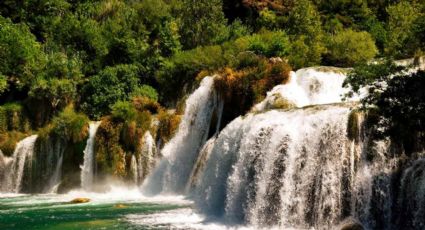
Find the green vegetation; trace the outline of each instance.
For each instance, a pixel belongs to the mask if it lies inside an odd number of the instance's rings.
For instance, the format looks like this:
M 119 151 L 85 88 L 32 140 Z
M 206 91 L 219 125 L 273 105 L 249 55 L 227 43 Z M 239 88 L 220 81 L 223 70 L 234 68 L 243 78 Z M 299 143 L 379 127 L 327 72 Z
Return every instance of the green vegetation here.
M 369 112 L 371 119 L 370 125 L 375 129 L 374 134 L 380 137 L 391 137 L 394 142 L 404 147 L 408 154 L 421 148 L 417 142 L 425 130 L 425 103 L 423 99 L 425 95 L 423 88 L 425 85 L 425 71 L 411 72 L 405 71 L 405 67 L 398 66 L 390 60 L 384 62 L 373 64 L 365 64 L 357 66 L 350 74 L 345 83 L 351 86 L 354 92 L 358 92 L 363 87 L 367 87 L 369 95 L 363 99 L 363 109 Z
M 277 0 L 234 0 L 230 1 L 214 0 L 100 0 L 92 1 L 58 0 L 48 1 L 23 0 L 19 1 L 0 1 L 0 132 L 3 142 L 13 146 L 14 139 L 8 132 L 30 133 L 36 129 L 41 136 L 57 135 L 71 142 L 81 143 L 87 135 L 87 120 L 105 120 L 100 129 L 105 131 L 99 141 L 106 144 L 98 157 L 111 158 L 119 156 L 120 167 L 105 166 L 105 171 L 118 170 L 116 175 L 121 175 L 129 154 L 139 147 L 137 140 L 148 130 L 152 129 L 152 119 L 157 119 L 156 138 L 163 143 L 170 139 L 178 125 L 181 101 L 205 76 L 219 74 L 215 85 L 226 101 L 223 124 L 246 111 L 275 85 L 287 81 L 289 70 L 318 65 L 328 65 L 350 67 L 367 63 L 376 58 L 388 58 L 399 59 L 422 55 L 425 50 L 425 1 L 404 1 L 340 0 L 330 1 L 308 0 L 287 1 Z M 395 66 L 362 66 L 354 70 L 347 81 L 355 91 L 364 86 L 372 85 L 377 80 L 384 81 L 391 85 L 396 83 L 385 77 L 397 70 Z M 369 98 L 365 99 L 365 104 L 379 106 L 381 91 L 375 90 Z M 178 113 L 169 113 L 176 108 Z

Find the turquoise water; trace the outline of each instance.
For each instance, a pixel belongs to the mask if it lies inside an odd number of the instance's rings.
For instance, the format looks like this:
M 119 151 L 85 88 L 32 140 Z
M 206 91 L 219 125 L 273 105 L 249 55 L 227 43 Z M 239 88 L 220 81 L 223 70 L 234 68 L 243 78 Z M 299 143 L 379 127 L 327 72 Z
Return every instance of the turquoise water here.
M 116 191 L 114 193 L 104 194 L 94 194 L 74 193 L 63 195 L 22 195 L 0 194 L 0 229 L 48 229 L 61 229 L 65 230 L 80 229 L 163 229 L 178 228 L 185 229 L 186 222 L 199 222 L 200 218 L 191 210 L 191 204 L 181 198 L 176 197 L 156 199 L 144 198 L 139 198 L 138 194 Z M 68 201 L 78 197 L 86 197 L 91 199 L 90 203 L 78 204 L 72 204 Z M 172 217 L 176 214 L 181 215 L 175 221 Z

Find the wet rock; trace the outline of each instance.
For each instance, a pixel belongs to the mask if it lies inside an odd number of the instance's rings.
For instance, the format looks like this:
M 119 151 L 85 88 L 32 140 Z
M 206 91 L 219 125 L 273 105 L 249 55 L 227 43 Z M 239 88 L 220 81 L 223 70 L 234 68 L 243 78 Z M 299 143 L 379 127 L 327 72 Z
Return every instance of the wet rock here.
M 83 203 L 87 203 L 91 201 L 89 198 L 76 198 L 71 201 L 70 202 L 70 203 L 75 204 Z
M 339 229 L 342 230 L 364 230 L 364 228 L 360 223 L 356 222 L 349 222 L 345 224 Z

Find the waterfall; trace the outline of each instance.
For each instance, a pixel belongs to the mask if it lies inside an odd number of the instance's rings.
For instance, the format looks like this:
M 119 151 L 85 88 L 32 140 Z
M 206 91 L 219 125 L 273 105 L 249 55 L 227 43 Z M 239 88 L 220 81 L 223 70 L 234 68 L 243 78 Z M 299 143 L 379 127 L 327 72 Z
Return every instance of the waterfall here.
M 142 187 L 156 194 L 163 192 L 184 193 L 195 201 L 195 205 L 199 211 L 229 223 L 245 224 L 255 228 L 333 229 L 361 225 L 367 229 L 397 229 L 405 227 L 412 229 L 422 229 L 425 224 L 425 195 L 425 160 L 406 157 L 403 153 L 403 149 L 387 139 L 377 139 L 364 113 L 358 110 L 359 99 L 364 96 L 364 92 L 349 98 L 344 98 L 349 89 L 342 87 L 346 70 L 326 67 L 315 67 L 292 72 L 288 84 L 275 86 L 262 102 L 254 106 L 251 112 L 235 119 L 217 134 L 206 141 L 211 114 L 215 106 L 218 111 L 221 104 L 214 97 L 211 78 L 205 78 L 201 85 L 188 99 L 183 120 L 176 135 L 162 150 L 164 157 Z
M 56 163 L 55 169 L 53 174 L 51 178 L 50 179 L 47 191 L 47 193 L 56 193 L 59 186 L 61 182 L 62 168 L 63 162 L 63 152 L 58 152 L 60 155 Z
M 10 166 L 13 159 L 10 157 L 3 156 L 5 155 L 3 153 L 0 149 L 0 191 L 6 190 L 5 189 L 7 185 L 6 184 L 7 172 L 11 171 L 10 170 Z
M 219 106 L 222 105 L 217 94 L 214 89 L 214 81 L 213 77 L 205 77 L 202 81 L 199 88 L 192 93 L 186 101 L 186 105 L 184 115 L 177 132 L 173 138 L 164 147 L 161 152 L 163 157 L 156 168 L 147 179 L 144 183 L 143 190 L 147 193 L 157 194 L 161 192 L 170 193 L 183 192 L 189 179 L 193 167 L 197 159 L 198 154 L 208 137 L 210 124 L 214 111 L 220 111 Z
M 133 181 L 136 185 L 138 182 L 138 164 L 136 158 L 136 156 L 134 155 L 132 155 L 131 160 L 130 167 Z
M 425 158 L 421 158 L 416 161 L 408 168 L 404 172 L 402 177 L 401 188 L 401 195 L 398 201 L 398 207 L 400 211 L 400 216 L 397 220 L 398 226 L 403 226 L 407 229 L 424 228 L 425 226 Z
M 138 181 L 143 181 L 150 172 L 154 166 L 155 164 L 155 160 L 157 149 L 155 142 L 150 132 L 148 130 L 144 135 L 142 139 L 142 145 L 140 153 L 138 156 L 137 166 L 138 176 Z
M 268 112 L 236 119 L 221 132 L 210 151 L 208 160 L 201 176 L 197 179 L 193 191 L 196 202 L 200 209 L 215 215 L 224 215 L 228 220 L 234 222 L 245 221 L 256 226 L 261 226 L 278 223 L 283 227 L 294 227 L 307 228 L 313 223 L 323 226 L 330 226 L 338 220 L 339 214 L 344 207 L 341 202 L 341 190 L 343 186 L 341 179 L 344 168 L 344 155 L 349 155 L 350 149 L 350 143 L 346 136 L 347 121 L 350 111 L 349 107 L 331 106 L 296 110 L 287 112 L 273 110 Z
M 22 181 L 26 168 L 30 170 L 32 163 L 32 158 L 34 151 L 35 142 L 37 138 L 37 135 L 32 135 L 22 140 L 18 143 L 14 151 L 13 155 L 11 159 L 3 158 L 3 163 L 5 167 L 3 180 L 2 185 L 2 191 L 9 192 L 18 193 L 21 191 Z
M 86 146 L 84 152 L 84 162 L 82 166 L 80 166 L 81 168 L 81 187 L 85 190 L 90 190 L 93 184 L 94 180 L 94 176 L 95 156 L 94 148 L 95 142 L 95 138 L 97 130 L 100 125 L 101 122 L 91 122 L 89 126 L 89 135 Z
M 290 72 L 290 81 L 286 84 L 275 86 L 267 95 L 266 99 L 254 107 L 254 111 L 262 111 L 268 109 L 275 109 L 274 104 L 284 102 L 290 107 L 300 108 L 305 106 L 312 105 L 339 103 L 343 102 L 344 97 L 350 90 L 342 87 L 344 81 L 346 77 L 345 72 L 348 70 L 331 67 L 312 67 L 310 68 L 301 69 L 295 72 Z M 352 98 L 347 98 L 348 101 L 358 101 L 360 96 L 355 94 Z M 361 95 L 363 96 L 364 90 L 362 89 Z

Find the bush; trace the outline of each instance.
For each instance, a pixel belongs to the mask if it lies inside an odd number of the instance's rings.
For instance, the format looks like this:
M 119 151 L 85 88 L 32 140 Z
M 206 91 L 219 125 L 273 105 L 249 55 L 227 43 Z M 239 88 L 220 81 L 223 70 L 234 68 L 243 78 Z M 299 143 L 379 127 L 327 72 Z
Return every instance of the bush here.
M 417 18 L 423 18 L 415 4 L 408 1 L 402 1 L 393 5 L 392 5 L 387 8 L 388 18 L 388 38 L 387 42 L 385 46 L 385 52 L 388 54 L 398 58 L 402 58 L 407 57 L 414 54 L 415 48 L 413 46 L 413 50 L 407 49 L 411 39 L 414 35 L 413 33 L 414 23 Z
M 121 100 L 126 100 L 130 99 L 130 95 L 138 88 L 138 68 L 134 65 L 118 65 L 113 67 L 107 67 L 98 74 L 90 78 L 88 84 L 85 86 L 84 91 L 86 99 L 83 105 L 84 110 L 92 117 L 97 118 L 109 113 L 112 105 Z
M 188 0 L 182 0 L 182 7 L 180 11 L 180 32 L 184 48 L 188 49 L 196 47 L 196 46 L 209 45 L 213 44 L 227 36 L 226 22 L 222 8 L 223 4 L 221 0 L 200 0 L 196 1 Z
M 75 112 L 72 106 L 69 106 L 63 110 L 59 115 L 53 118 L 52 125 L 52 131 L 63 139 L 68 140 L 74 143 L 80 142 L 86 138 L 88 134 L 88 124 L 89 120 L 87 116 L 83 114 Z
M 331 37 L 329 39 L 327 46 L 328 51 L 327 56 L 329 62 L 334 65 L 346 67 L 353 66 L 356 64 L 368 61 L 376 56 L 378 52 L 377 48 L 371 35 L 365 31 L 359 32 L 354 31 L 350 29 L 342 31 Z
M 154 101 L 158 101 L 158 94 L 156 90 L 152 87 L 148 85 L 143 85 L 139 87 L 138 87 L 131 93 L 131 97 L 145 97 L 150 99 Z
M 29 121 L 27 117 L 27 113 L 24 111 L 24 107 L 21 104 L 17 103 L 8 103 L 1 106 L 0 107 L 0 132 L 14 131 L 27 132 L 31 129 Z
M 277 31 L 273 32 L 267 31 L 260 32 L 262 33 L 252 35 L 252 36 L 248 37 L 249 44 L 247 49 L 256 53 L 256 54 L 263 55 L 267 57 L 283 57 L 289 54 L 290 46 L 289 37 L 282 31 Z
M 370 125 L 374 128 L 374 133 L 379 137 L 389 137 L 393 138 L 394 143 L 401 144 L 405 148 L 408 153 L 413 152 L 425 146 L 418 146 L 417 138 L 425 132 L 425 104 L 423 100 L 425 92 L 423 89 L 425 86 L 425 72 L 421 71 L 414 73 L 405 71 L 405 68 L 395 65 L 390 59 L 388 61 L 376 64 L 362 65 L 355 68 L 349 75 L 344 85 L 350 85 L 355 92 L 358 92 L 361 87 L 366 87 L 368 90 L 368 95 L 362 99 L 363 104 L 363 108 L 373 112 L 373 115 L 377 120 Z
M 134 121 L 136 117 L 137 113 L 137 111 L 134 107 L 132 103 L 127 101 L 118 101 L 111 107 L 111 111 L 112 117 L 121 121 Z
M 0 16 L 0 74 L 6 76 L 15 82 L 21 87 L 29 85 L 33 77 L 37 75 L 38 71 L 43 67 L 44 56 L 41 50 L 41 45 L 36 40 L 34 35 L 30 32 L 28 27 L 24 24 L 13 24 L 10 19 L 6 19 Z
M 8 88 L 8 84 L 6 76 L 0 74 L 0 96 L 5 92 L 6 92 Z
M 173 137 L 177 130 L 179 126 L 181 119 L 181 115 L 178 115 L 174 113 L 169 113 L 165 110 L 160 110 L 160 111 L 157 117 L 159 122 L 159 125 L 157 133 L 158 138 L 160 139 L 163 144 L 167 143 Z
M 139 111 L 148 111 L 153 114 L 154 114 L 158 113 L 161 108 L 160 104 L 158 102 L 146 97 L 133 97 L 132 102 L 133 106 Z
M 0 150 L 7 156 L 12 156 L 16 147 L 17 143 L 23 139 L 27 136 L 27 134 L 20 132 L 14 131 L 10 131 L 12 132 L 6 132 L 4 133 L 0 132 Z

